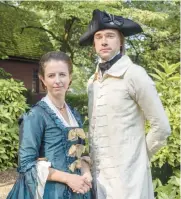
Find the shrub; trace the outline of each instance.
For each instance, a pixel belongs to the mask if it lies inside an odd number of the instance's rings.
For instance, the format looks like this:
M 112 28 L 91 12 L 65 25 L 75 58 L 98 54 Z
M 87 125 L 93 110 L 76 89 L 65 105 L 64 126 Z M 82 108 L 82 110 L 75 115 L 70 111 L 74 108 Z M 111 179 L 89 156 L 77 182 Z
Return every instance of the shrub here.
M 67 103 L 78 110 L 79 113 L 81 114 L 83 122 L 84 122 L 84 127 L 86 128 L 88 124 L 88 116 L 87 118 L 88 112 L 88 98 L 87 94 L 81 94 L 77 95 L 73 94 L 69 93 L 71 94 L 67 94 L 66 99 Z
M 0 79 L 4 79 L 12 77 L 13 76 L 9 73 L 5 72 L 3 68 L 0 68 Z
M 19 117 L 20 117 L 27 107 L 26 102 L 25 104 L 26 99 L 25 98 L 22 94 L 23 91 L 26 90 L 23 84 L 12 79 L 4 80 L 6 79 L 0 79 L 0 170 L 5 170 L 10 167 L 16 167 L 17 158 L 18 142 L 19 138 L 18 131 L 19 133 L 18 121 Z
M 167 145 L 160 150 L 152 159 L 152 170 L 154 179 L 155 191 L 157 194 L 157 199 L 175 199 L 180 198 L 180 192 L 178 180 L 180 178 L 178 170 L 180 166 L 180 85 L 180 76 L 178 70 L 180 63 L 173 64 L 169 64 L 167 62 L 163 63 L 159 63 L 161 70 L 154 68 L 156 74 L 150 74 L 154 77 L 159 94 L 164 106 L 168 116 L 172 132 L 167 141 Z
M 180 172 L 179 170 L 175 170 L 174 173 L 174 175 L 169 178 L 168 182 L 164 185 L 163 184 L 158 178 L 154 181 L 154 186 L 156 194 L 157 192 L 157 197 L 155 198 L 160 199 L 180 199 L 180 194 L 179 190 L 180 182 Z

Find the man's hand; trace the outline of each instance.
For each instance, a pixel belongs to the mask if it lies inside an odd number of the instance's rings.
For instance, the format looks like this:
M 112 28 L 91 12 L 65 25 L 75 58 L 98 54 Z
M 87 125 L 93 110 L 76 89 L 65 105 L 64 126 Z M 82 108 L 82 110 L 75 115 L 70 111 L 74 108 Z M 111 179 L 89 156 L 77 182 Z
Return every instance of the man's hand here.
M 67 176 L 66 183 L 73 191 L 74 192 L 83 194 L 89 191 L 92 186 L 90 182 L 87 180 L 87 176 L 81 176 L 74 174 L 70 174 Z
M 92 176 L 90 172 L 85 172 L 83 175 L 87 180 L 90 184 L 92 181 Z M 92 189 L 92 186 L 91 187 Z

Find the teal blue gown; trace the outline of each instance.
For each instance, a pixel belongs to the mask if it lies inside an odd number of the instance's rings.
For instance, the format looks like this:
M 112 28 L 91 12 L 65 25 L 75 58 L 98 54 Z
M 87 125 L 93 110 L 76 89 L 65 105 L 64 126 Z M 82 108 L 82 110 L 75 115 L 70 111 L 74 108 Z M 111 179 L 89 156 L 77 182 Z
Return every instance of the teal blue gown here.
M 72 157 L 68 155 L 68 151 L 73 144 L 83 144 L 84 140 L 80 138 L 75 141 L 68 141 L 68 132 L 74 127 L 65 127 L 62 122 L 44 101 L 40 101 L 27 113 L 23 116 L 20 122 L 20 142 L 19 153 L 18 168 L 19 176 L 14 186 L 8 195 L 7 199 L 34 199 L 37 186 L 37 178 L 36 165 L 38 157 L 46 157 L 51 164 L 51 167 L 58 170 L 70 173 L 74 173 L 80 175 L 80 169 L 77 169 L 73 172 L 69 170 L 69 166 L 76 160 L 76 157 Z M 71 189 L 65 184 L 51 181 L 47 181 L 45 187 L 43 199 L 90 199 L 90 192 L 84 194 L 79 194 L 73 193 Z M 79 125 L 79 128 L 82 128 L 82 124 L 80 116 L 78 112 L 74 109 L 70 108 L 73 114 Z

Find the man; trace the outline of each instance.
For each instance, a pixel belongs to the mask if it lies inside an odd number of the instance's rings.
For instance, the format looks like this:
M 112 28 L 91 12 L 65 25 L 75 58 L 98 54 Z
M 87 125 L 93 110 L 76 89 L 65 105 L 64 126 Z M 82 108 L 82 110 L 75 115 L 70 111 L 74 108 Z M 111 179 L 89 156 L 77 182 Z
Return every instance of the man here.
M 93 166 L 92 170 L 93 180 L 96 192 L 96 199 L 154 199 L 154 194 L 151 173 L 149 163 L 149 159 L 163 146 L 166 139 L 170 133 L 170 128 L 169 123 L 158 95 L 153 82 L 144 69 L 140 66 L 133 63 L 127 55 L 124 55 L 124 37 L 136 34 L 142 32 L 142 28 L 136 23 L 128 19 L 103 12 L 94 9 L 92 20 L 89 25 L 88 30 L 80 39 L 80 45 L 84 46 L 93 44 L 96 52 L 100 58 L 100 62 L 97 67 L 95 74 L 90 78 L 88 87 L 89 101 L 90 137 L 91 156 L 93 160 Z M 151 126 L 150 131 L 146 137 L 144 128 L 145 118 L 149 121 Z

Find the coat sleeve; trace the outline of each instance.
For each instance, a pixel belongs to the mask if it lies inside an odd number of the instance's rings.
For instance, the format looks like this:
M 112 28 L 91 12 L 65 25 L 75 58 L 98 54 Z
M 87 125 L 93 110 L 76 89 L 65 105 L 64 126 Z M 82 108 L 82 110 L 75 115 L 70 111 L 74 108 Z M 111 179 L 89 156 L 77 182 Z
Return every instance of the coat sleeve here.
M 148 152 L 148 156 L 151 158 L 160 148 L 166 144 L 166 139 L 170 134 L 171 131 L 168 119 L 164 110 L 163 106 L 159 97 L 154 83 L 143 68 L 138 66 L 137 70 L 133 71 L 132 72 L 131 78 L 129 80 L 129 90 L 130 94 L 135 101 L 139 106 L 143 112 L 145 117 L 150 123 L 151 128 L 146 137 L 146 140 Z
M 92 142 L 92 135 L 94 128 L 94 124 L 92 116 L 93 112 L 94 100 L 94 92 L 93 87 L 94 75 L 92 75 L 89 80 L 87 86 L 88 102 L 88 110 L 89 126 L 88 132 L 89 146 L 89 150 L 90 154 L 93 149 Z
M 35 107 L 28 112 L 28 113 L 23 116 L 23 119 L 20 125 L 20 138 L 19 153 L 19 157 L 18 161 L 19 165 L 18 172 L 23 173 L 27 171 L 36 165 L 38 157 L 39 157 L 39 152 L 41 144 L 42 138 L 44 132 L 45 124 L 44 119 L 43 121 L 42 111 Z
M 96 75 L 92 75 L 89 79 L 87 84 L 87 88 L 88 100 L 88 114 L 89 120 L 90 120 L 92 116 L 93 106 L 93 96 L 94 98 L 93 93 L 93 84 L 94 76 Z

